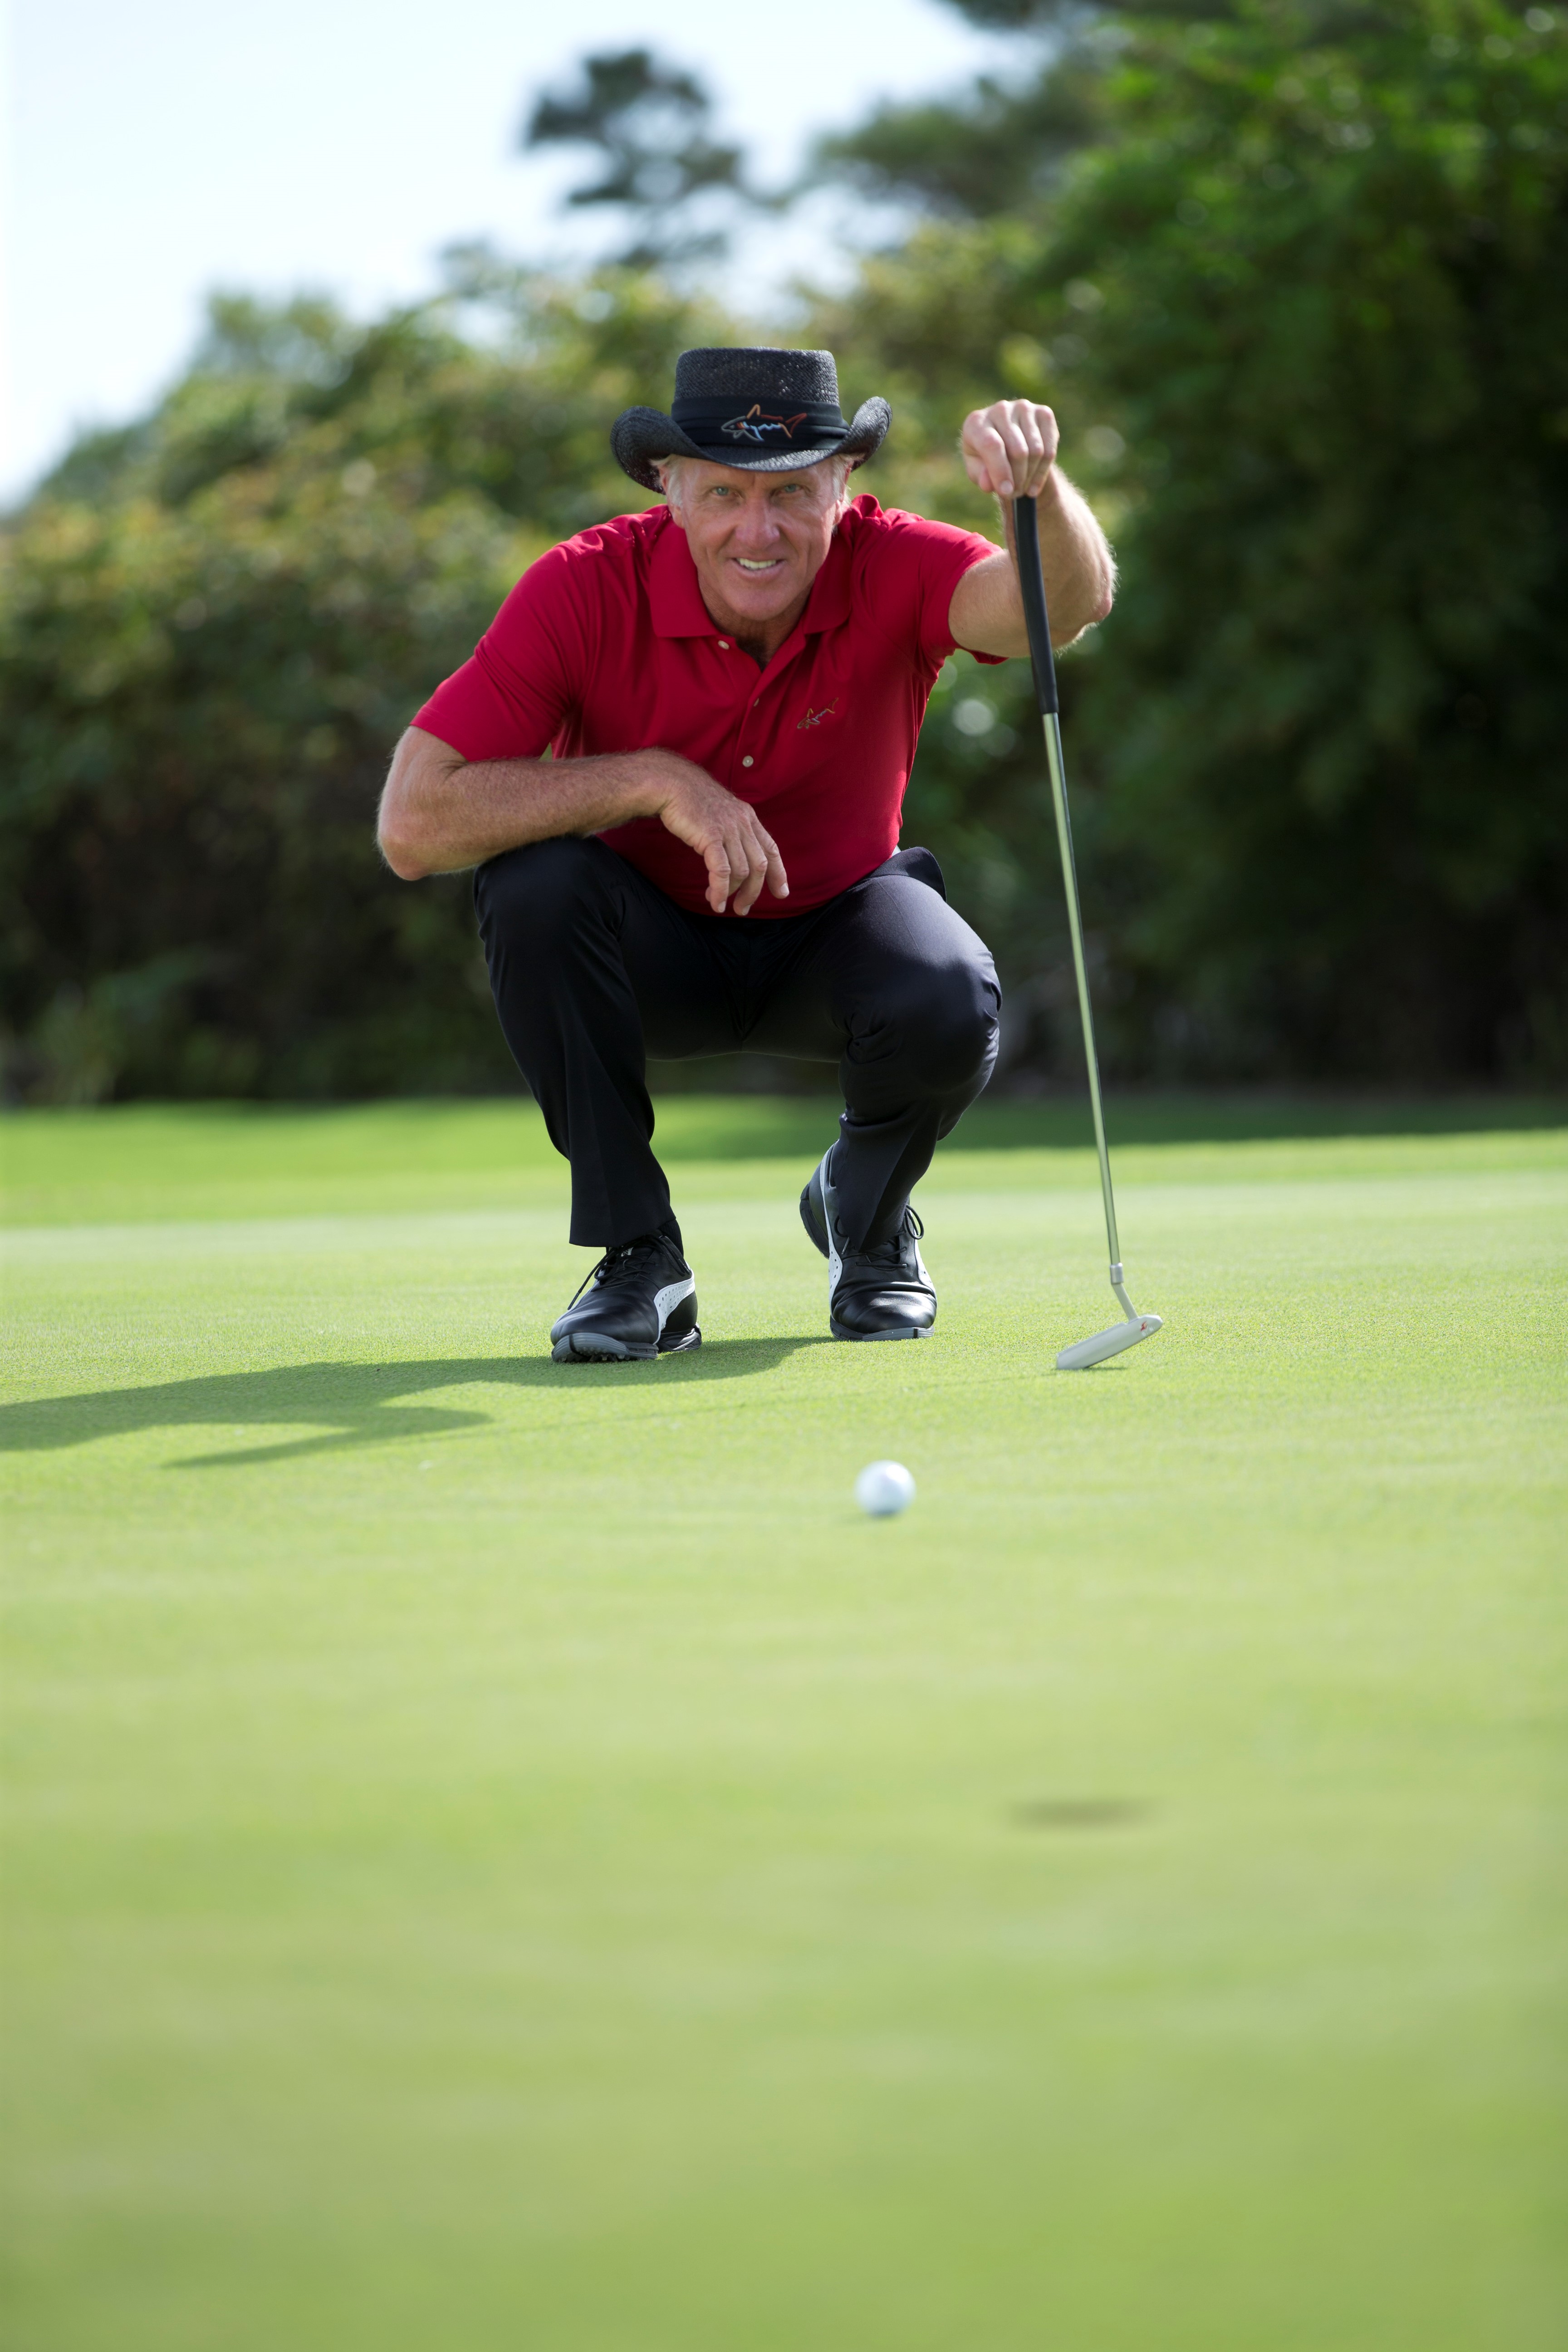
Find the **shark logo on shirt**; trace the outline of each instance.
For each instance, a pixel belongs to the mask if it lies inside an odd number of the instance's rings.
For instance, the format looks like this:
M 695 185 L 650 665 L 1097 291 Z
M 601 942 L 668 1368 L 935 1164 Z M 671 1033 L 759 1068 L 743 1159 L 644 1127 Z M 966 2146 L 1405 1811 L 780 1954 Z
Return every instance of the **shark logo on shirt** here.
M 835 698 L 834 701 L 819 709 L 814 710 L 808 708 L 803 719 L 797 722 L 797 731 L 816 727 L 836 714 L 838 698 Z

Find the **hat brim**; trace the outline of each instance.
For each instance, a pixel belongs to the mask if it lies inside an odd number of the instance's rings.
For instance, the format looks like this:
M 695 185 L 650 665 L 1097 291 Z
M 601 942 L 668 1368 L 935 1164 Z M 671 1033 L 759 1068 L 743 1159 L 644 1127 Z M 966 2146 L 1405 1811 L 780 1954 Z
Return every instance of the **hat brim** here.
M 887 435 L 892 416 L 888 402 L 875 396 L 860 404 L 843 436 L 830 446 L 781 451 L 752 450 L 742 446 L 720 451 L 696 444 L 668 415 L 647 407 L 632 408 L 616 418 L 611 429 L 612 451 L 624 472 L 644 488 L 658 492 L 661 487 L 655 467 L 658 461 L 678 457 L 748 471 L 783 472 L 803 470 L 834 457 L 848 457 L 858 465 L 875 453 Z

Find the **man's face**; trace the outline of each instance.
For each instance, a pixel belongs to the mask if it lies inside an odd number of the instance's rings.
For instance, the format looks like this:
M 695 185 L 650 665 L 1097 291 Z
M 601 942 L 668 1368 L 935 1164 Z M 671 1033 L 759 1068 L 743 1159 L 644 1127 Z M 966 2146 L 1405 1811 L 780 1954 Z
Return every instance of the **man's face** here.
M 827 553 L 840 509 L 837 467 L 822 463 L 789 473 L 763 473 L 688 460 L 681 467 L 675 517 L 686 532 L 705 602 L 713 616 L 744 635 L 745 625 L 773 622 L 804 600 Z

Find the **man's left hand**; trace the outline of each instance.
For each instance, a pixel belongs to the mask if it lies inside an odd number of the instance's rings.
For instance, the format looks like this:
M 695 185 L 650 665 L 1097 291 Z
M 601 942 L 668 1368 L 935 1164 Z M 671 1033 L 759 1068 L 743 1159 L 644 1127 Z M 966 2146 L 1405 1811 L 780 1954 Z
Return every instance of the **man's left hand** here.
M 1037 497 L 1049 477 L 1057 454 L 1059 436 L 1056 417 L 1049 407 L 1021 400 L 999 400 L 986 408 L 973 410 L 965 418 L 960 438 L 960 448 L 968 475 L 977 487 L 1007 500 L 1021 496 Z

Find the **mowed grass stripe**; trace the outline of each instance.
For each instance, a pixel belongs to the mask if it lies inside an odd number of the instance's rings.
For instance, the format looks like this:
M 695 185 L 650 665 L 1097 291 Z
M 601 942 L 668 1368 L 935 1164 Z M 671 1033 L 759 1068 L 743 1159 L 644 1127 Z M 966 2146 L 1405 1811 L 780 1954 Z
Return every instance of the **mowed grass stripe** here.
M 0 1215 L 11 1224 L 148 1222 L 310 1213 L 422 1213 L 552 1206 L 566 1197 L 566 1175 L 530 1101 L 399 1102 L 313 1108 L 260 1105 L 124 1106 L 100 1111 L 46 1110 L 0 1116 Z M 1205 1181 L 1427 1171 L 1435 1147 L 1454 1171 L 1519 1166 L 1521 1149 L 1560 1168 L 1568 1155 L 1568 1100 L 1501 1096 L 1443 1102 L 1146 1095 L 1112 1100 L 1107 1115 L 1120 1176 Z M 797 1187 L 834 1135 L 837 1104 L 826 1098 L 669 1097 L 657 1102 L 657 1142 L 686 1198 L 770 1198 L 798 1167 Z M 1080 1189 L 1094 1164 L 1084 1104 L 981 1100 L 942 1150 L 937 1165 L 949 1190 L 991 1185 L 1000 1159 L 1007 1186 Z
M 551 1368 L 542 1333 L 588 1259 L 562 1244 L 559 1211 L 428 1198 L 421 1212 L 342 1213 L 341 1186 L 374 1204 L 386 1129 L 358 1171 L 262 1171 L 296 1212 L 236 1222 L 231 1175 L 176 1182 L 188 1114 L 141 1115 L 183 1221 L 28 1229 L 5 1244 L 13 1374 L 0 1421 L 6 1500 L 9 2230 L 16 2340 L 52 2352 L 539 2343 L 566 2352 L 940 2351 L 1555 2347 L 1563 2319 L 1563 1139 L 1552 1133 L 1153 1145 L 1122 1187 L 1129 1268 L 1169 1328 L 1102 1372 L 1057 1377 L 1054 1348 L 1110 1317 L 1091 1161 L 1049 1150 L 944 1154 L 922 1194 L 943 1310 L 930 1343 L 858 1349 L 824 1341 L 824 1272 L 797 1227 L 792 1159 L 680 1166 L 710 1347 L 655 1367 Z M 849 1501 L 854 1470 L 880 1453 L 909 1462 L 921 1491 L 907 1518 L 874 1526 Z M 80 1198 L 112 1203 L 120 1175 L 84 1165 Z

